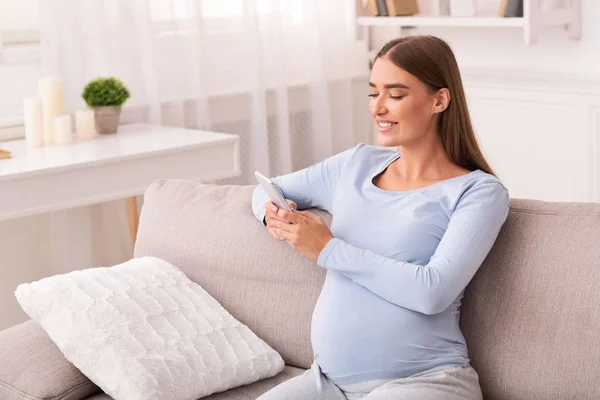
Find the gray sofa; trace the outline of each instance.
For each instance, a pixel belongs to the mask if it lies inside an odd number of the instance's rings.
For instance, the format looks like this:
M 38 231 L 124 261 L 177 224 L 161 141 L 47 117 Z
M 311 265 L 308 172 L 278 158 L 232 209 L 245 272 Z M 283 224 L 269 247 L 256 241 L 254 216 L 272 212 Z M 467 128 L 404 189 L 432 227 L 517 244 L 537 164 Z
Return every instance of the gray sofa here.
M 600 204 L 554 203 L 526 200 L 512 200 L 510 214 L 490 254 L 466 291 L 461 320 L 473 365 L 479 373 L 485 399 L 500 400 L 600 399 Z M 309 337 L 311 313 L 324 279 L 324 271 L 284 243 L 272 239 L 252 214 L 250 204 L 253 186 L 221 186 L 200 184 L 193 181 L 168 180 L 155 182 L 146 192 L 134 256 L 150 255 L 162 258 L 178 266 L 194 281 L 200 284 L 230 312 L 280 353 L 287 364 L 283 372 L 276 377 L 207 397 L 211 400 L 254 399 L 273 386 L 302 372 L 313 362 Z M 0 399 L 110 399 L 66 360 L 37 324 L 29 321 L 0 332 Z M 314 210 L 330 223 L 331 216 L 320 210 Z

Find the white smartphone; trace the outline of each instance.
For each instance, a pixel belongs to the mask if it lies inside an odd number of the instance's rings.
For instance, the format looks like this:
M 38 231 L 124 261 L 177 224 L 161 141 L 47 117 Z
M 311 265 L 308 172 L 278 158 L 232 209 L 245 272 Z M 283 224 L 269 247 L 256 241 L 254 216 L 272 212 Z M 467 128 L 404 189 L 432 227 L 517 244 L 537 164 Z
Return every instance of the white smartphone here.
M 261 186 L 265 191 L 269 197 L 272 202 L 278 207 L 286 210 L 290 212 L 293 212 L 292 208 L 289 206 L 281 192 L 277 187 L 270 179 L 259 172 L 255 170 L 255 176 L 257 180 Z

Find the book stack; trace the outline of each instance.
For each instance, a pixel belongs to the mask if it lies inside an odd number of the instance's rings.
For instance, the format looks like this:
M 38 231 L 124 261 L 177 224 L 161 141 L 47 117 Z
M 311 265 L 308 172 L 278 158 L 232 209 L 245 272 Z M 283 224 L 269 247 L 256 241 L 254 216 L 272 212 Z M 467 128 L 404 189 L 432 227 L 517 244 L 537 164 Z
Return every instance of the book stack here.
M 514 18 L 517 17 L 523 17 L 523 0 L 501 0 L 498 10 L 497 15 L 500 17 Z
M 418 3 L 417 0 L 368 0 L 367 9 L 372 16 L 401 16 L 414 15 L 419 13 Z

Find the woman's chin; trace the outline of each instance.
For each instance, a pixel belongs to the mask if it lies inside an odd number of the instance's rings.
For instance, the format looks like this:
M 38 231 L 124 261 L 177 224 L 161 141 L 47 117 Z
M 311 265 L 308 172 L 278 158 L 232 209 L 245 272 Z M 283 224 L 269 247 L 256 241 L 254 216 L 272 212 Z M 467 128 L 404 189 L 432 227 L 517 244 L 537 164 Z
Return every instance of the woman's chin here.
M 378 133 L 377 140 L 378 144 L 382 146 L 389 147 L 397 146 L 397 139 L 393 138 L 395 137 L 386 133 L 380 133 L 382 132 Z

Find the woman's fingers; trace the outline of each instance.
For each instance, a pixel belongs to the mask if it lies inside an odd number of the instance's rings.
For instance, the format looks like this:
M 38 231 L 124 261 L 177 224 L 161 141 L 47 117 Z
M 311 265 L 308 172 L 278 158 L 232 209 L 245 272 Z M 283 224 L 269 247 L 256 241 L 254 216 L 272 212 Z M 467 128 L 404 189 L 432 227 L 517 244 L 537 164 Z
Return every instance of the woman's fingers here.
M 265 210 L 266 212 L 265 219 L 267 226 L 267 231 L 274 239 L 279 240 L 283 240 L 283 238 L 277 234 L 273 226 L 275 221 L 282 221 L 280 217 L 278 217 L 277 213 L 278 209 L 276 205 L 270 201 L 265 204 Z
M 274 226 L 276 222 L 283 224 L 288 224 L 289 222 L 280 216 L 278 214 L 279 208 L 273 203 L 270 201 L 265 204 L 265 220 L 267 224 L 267 229 L 270 235 L 274 238 L 278 240 L 285 240 L 282 236 L 278 235 Z M 292 200 L 286 199 L 286 201 L 295 212 L 297 209 L 297 204 Z
M 265 210 L 277 213 L 277 212 L 279 208 L 273 202 L 269 201 L 270 202 L 265 203 Z M 286 201 L 290 207 L 294 210 L 297 210 L 297 205 L 293 200 L 287 199 L 286 200 Z
M 270 207 L 266 207 L 265 210 L 266 211 L 265 216 L 268 224 L 269 220 L 273 221 L 278 221 L 287 222 L 285 219 L 278 214 L 278 209 L 276 206 L 274 212 Z
M 268 212 L 277 212 L 278 208 L 275 204 L 270 201 L 266 203 L 265 204 L 265 210 Z
M 276 221 L 280 221 L 284 223 L 285 223 L 289 222 L 287 221 L 278 215 L 276 214 L 268 214 L 265 216 L 267 224 L 270 225 L 270 222 Z
M 295 225 L 290 223 L 278 221 L 274 221 L 272 225 L 272 227 L 279 231 L 280 232 L 286 232 L 291 233 L 296 231 L 296 229 Z M 282 236 L 281 233 L 280 236 Z
M 265 204 L 265 215 L 267 219 L 272 219 L 277 217 L 277 213 L 278 209 L 272 202 L 268 202 L 266 203 Z
M 271 227 L 268 227 L 267 229 L 269 234 L 275 239 L 278 240 L 283 240 L 276 232 L 275 228 Z
M 266 220 L 267 225 L 267 229 L 270 235 L 276 239 L 279 240 L 284 240 L 281 236 L 277 234 L 274 228 L 276 224 L 287 224 L 287 222 L 282 220 L 275 219 L 267 217 Z
M 280 228 L 275 228 L 276 234 L 278 234 L 281 238 L 281 240 L 284 240 L 289 241 L 293 239 L 295 234 L 292 232 L 285 231 Z
M 294 211 L 297 210 L 297 204 L 292 200 L 286 199 L 286 201 L 288 204 Z
M 308 211 L 298 211 L 298 213 L 311 219 L 315 221 L 320 222 L 321 220 L 321 218 L 317 215 Z

